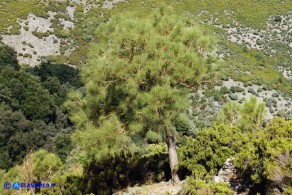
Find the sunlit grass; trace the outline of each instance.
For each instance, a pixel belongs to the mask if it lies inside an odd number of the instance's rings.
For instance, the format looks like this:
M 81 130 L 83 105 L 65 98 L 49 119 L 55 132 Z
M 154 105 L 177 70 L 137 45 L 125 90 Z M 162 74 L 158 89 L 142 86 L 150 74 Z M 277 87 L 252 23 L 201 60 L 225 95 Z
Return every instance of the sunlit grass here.
M 147 17 L 162 3 L 173 6 L 177 13 L 185 14 L 198 20 L 207 19 L 214 17 L 219 19 L 216 23 L 225 25 L 232 24 L 233 19 L 243 26 L 262 29 L 266 28 L 266 21 L 271 15 L 280 14 L 285 14 L 292 9 L 292 1 L 283 1 L 267 0 L 263 1 L 245 0 L 223 0 L 214 2 L 213 0 L 182 0 L 184 1 L 170 0 L 165 1 L 159 0 L 128 0 L 128 3 L 118 3 L 114 9 L 108 10 L 100 7 L 91 9 L 86 15 L 83 12 L 83 6 L 79 4 L 76 8 L 75 15 L 76 19 L 75 24 L 75 28 L 67 35 L 74 40 L 75 49 L 70 57 L 58 56 L 50 58 L 57 63 L 67 63 L 76 65 L 80 65 L 86 62 L 86 56 L 88 52 L 88 47 L 90 41 L 85 40 L 93 34 L 96 27 L 105 21 L 113 15 L 120 13 L 135 12 L 143 17 Z M 275 65 L 284 59 L 277 54 L 271 57 L 267 55 L 262 51 L 251 49 L 244 51 L 243 46 L 238 44 L 229 42 L 222 35 L 221 42 L 233 55 L 226 58 L 225 66 L 220 74 L 245 82 L 254 82 L 263 83 L 279 89 L 288 93 L 292 91 L 291 83 L 281 76 L 276 69 Z M 7 33 L 7 27 L 12 26 L 10 33 L 17 34 L 20 27 L 15 20 L 18 18 L 25 19 L 30 12 L 36 15 L 45 17 L 48 10 L 57 11 L 64 14 L 57 14 L 64 17 L 66 6 L 70 4 L 65 1 L 59 4 L 54 3 L 46 4 L 36 0 L 28 0 L 24 1 L 16 0 L 7 0 L 0 3 L 0 17 L 5 19 L 0 20 L 0 33 L 3 34 Z M 60 36 L 64 34 L 60 25 L 53 23 L 56 35 Z M 209 27 L 218 34 L 224 35 L 224 31 L 217 28 Z M 209 12 L 200 16 L 197 14 L 203 11 Z M 285 81 L 282 84 L 279 80 Z

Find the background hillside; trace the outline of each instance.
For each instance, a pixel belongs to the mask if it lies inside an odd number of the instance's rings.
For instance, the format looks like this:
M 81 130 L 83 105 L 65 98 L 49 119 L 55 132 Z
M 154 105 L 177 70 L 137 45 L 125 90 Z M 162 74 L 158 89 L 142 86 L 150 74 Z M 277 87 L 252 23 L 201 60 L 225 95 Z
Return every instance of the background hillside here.
M 194 27 L 200 28 L 216 41 L 205 42 L 206 48 L 210 43 L 216 48 L 207 54 L 209 63 L 215 64 L 199 85 L 194 86 L 189 94 L 191 105 L 187 110 L 187 114 L 179 116 L 176 123 L 178 153 L 180 161 L 180 176 L 183 180 L 189 176 L 185 186 L 196 186 L 196 189 L 184 186 L 181 193 L 214 193 L 232 194 L 229 189 L 236 190 L 234 186 L 213 186 L 212 179 L 219 172 L 227 158 L 234 157 L 235 167 L 239 170 L 249 170 L 238 177 L 242 185 L 238 193 L 244 192 L 270 194 L 259 189 L 263 186 L 284 193 L 291 194 L 291 162 L 292 78 L 292 1 L 272 0 L 259 1 L 249 0 L 224 0 L 220 1 L 202 0 L 166 1 L 136 0 L 4 0 L 0 2 L 0 131 L 0 179 L 1 183 L 17 180 L 28 181 L 53 181 L 59 185 L 61 194 L 108 194 L 132 185 L 164 181 L 170 179 L 166 145 L 160 135 L 150 131 L 144 140 L 146 144 L 143 150 L 130 155 L 110 156 L 101 160 L 92 160 L 72 136 L 84 118 L 76 107 L 83 107 L 74 100 L 86 100 L 90 83 L 86 77 L 93 68 L 88 66 L 94 62 L 95 45 L 102 43 L 98 29 L 118 14 L 127 16 L 133 14 L 142 20 L 147 19 L 158 10 L 162 3 L 172 7 L 174 15 L 189 19 Z M 264 115 L 260 123 L 254 126 L 251 117 L 258 118 L 261 112 Z M 52 189 L 41 190 L 40 194 L 51 194 Z M 284 168 L 277 164 L 278 161 L 286 161 Z M 0 187 L 0 192 L 6 194 L 11 192 Z M 246 158 L 249 164 L 244 166 Z M 243 145 L 241 150 L 235 148 Z M 41 167 L 38 171 L 33 167 Z M 75 116 L 72 111 L 80 114 Z M 274 152 L 275 147 L 281 148 Z M 198 149 L 205 150 L 203 154 Z M 31 167 L 24 171 L 26 166 Z

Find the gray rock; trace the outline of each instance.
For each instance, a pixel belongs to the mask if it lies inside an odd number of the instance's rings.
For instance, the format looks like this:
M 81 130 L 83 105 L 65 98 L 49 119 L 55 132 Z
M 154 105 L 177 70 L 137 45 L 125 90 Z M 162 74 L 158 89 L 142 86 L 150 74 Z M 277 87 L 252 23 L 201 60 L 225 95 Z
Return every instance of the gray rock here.
M 224 182 L 224 181 L 221 177 L 217 176 L 215 176 L 213 180 L 214 183 Z
M 230 183 L 230 181 L 236 178 L 236 170 L 234 164 L 233 164 L 231 159 L 228 158 L 224 163 L 222 167 L 219 171 L 218 176 L 215 176 L 214 178 L 214 182 L 216 183 L 221 181 L 222 183 L 222 181 L 228 183 Z

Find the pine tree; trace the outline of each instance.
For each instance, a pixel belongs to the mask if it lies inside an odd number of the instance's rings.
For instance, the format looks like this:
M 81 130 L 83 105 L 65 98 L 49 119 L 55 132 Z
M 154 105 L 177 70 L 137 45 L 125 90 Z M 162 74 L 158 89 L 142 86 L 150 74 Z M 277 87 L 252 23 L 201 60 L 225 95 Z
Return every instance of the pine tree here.
M 244 102 L 243 106 L 241 110 L 241 116 L 239 120 L 239 124 L 240 128 L 244 130 L 251 131 L 259 130 L 262 126 L 265 119 L 266 110 L 265 109 L 265 104 L 263 103 L 258 103 L 256 97 L 251 97 L 250 100 Z
M 92 45 L 88 64 L 84 66 L 81 74 L 87 90 L 83 97 L 81 93 L 75 92 L 70 95 L 67 105 L 71 110 L 71 118 L 75 123 L 78 130 L 73 136 L 76 143 L 87 151 L 87 154 L 97 159 L 107 155 L 114 155 L 120 152 L 133 151 L 136 146 L 142 146 L 145 141 L 146 134 L 150 131 L 160 134 L 168 144 L 169 160 L 171 169 L 172 181 L 176 182 L 180 181 L 177 174 L 178 162 L 176 147 L 176 138 L 175 119 L 181 114 L 185 113 L 190 104 L 188 97 L 190 91 L 200 84 L 207 72 L 211 70 L 214 62 L 209 54 L 214 45 L 214 40 L 193 22 L 184 17 L 174 14 L 175 12 L 172 8 L 161 6 L 159 10 L 146 18 L 142 18 L 135 15 L 120 15 L 112 17 L 108 22 L 102 25 L 97 29 L 95 38 L 99 43 Z
M 242 108 L 237 102 L 231 101 L 227 103 L 226 103 L 222 108 L 217 114 L 216 119 L 217 117 L 216 123 L 220 124 L 221 123 L 227 124 L 231 126 L 237 125 L 235 124 L 237 123 L 240 116 L 240 112 Z

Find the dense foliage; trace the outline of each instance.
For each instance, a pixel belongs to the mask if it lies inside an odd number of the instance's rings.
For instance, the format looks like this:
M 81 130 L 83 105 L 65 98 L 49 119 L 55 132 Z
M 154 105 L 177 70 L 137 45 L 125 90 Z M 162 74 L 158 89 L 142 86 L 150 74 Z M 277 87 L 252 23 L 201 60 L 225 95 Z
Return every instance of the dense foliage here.
M 205 188 L 204 181 L 212 182 L 213 176 L 217 174 L 219 170 L 227 158 L 232 158 L 237 170 L 237 178 L 232 183 L 240 183 L 244 186 L 240 190 L 246 190 L 243 188 L 250 187 L 252 193 L 269 193 L 277 191 L 281 193 L 286 192 L 291 188 L 291 164 L 292 138 L 291 140 L 292 120 L 288 121 L 277 117 L 272 120 L 264 127 L 260 125 L 258 119 L 266 113 L 262 112 L 259 116 L 258 110 L 262 105 L 256 104 L 254 97 L 249 101 L 245 102 L 240 109 L 240 105 L 236 105 L 232 102 L 226 105 L 218 115 L 219 122 L 209 129 L 204 129 L 196 132 L 194 138 L 188 137 L 184 146 L 180 147 L 181 166 L 186 168 L 191 171 L 191 176 L 188 178 L 189 184 L 186 188 L 186 192 L 192 191 L 198 193 Z M 248 116 L 253 116 L 247 123 L 246 111 L 249 110 Z M 244 120 L 248 126 L 242 126 Z M 199 183 L 202 187 L 196 187 Z M 194 183 L 198 183 L 192 187 Z M 231 122 L 236 121 L 236 123 Z
M 224 0 L 215 2 L 210 0 L 167 1 L 173 8 L 158 5 L 164 1 L 134 0 L 119 4 L 113 9 L 104 9 L 105 1 L 87 1 L 83 4 L 73 1 L 4 0 L 0 5 L 0 26 L 1 34 L 20 34 L 21 25 L 15 20 L 27 18 L 28 12 L 44 18 L 49 18 L 48 10 L 56 13 L 49 21 L 54 32 L 32 32 L 37 38 L 46 39 L 50 35 L 56 35 L 55 43 L 60 42 L 60 55 L 45 57 L 31 44 L 31 54 L 16 53 L 13 48 L 0 43 L 0 184 L 13 181 L 42 183 L 47 182 L 56 183 L 57 187 L 50 189 L 20 189 L 19 193 L 26 194 L 110 194 L 130 186 L 170 180 L 174 169 L 184 181 L 180 194 L 231 194 L 237 193 L 262 194 L 292 194 L 292 98 L 291 62 L 289 20 L 292 1 L 260 1 Z M 237 172 L 228 183 L 215 182 L 215 178 L 226 159 L 231 159 Z M 20 66 L 17 59 L 32 57 L 32 53 L 43 60 L 37 67 Z M 175 166 L 170 166 L 168 137 L 177 148 L 179 163 Z M 13 189 L 5 190 L 0 186 L 0 194 L 14 194 Z M 208 30 L 214 31 L 219 40 L 216 44 Z M 29 32 L 29 23 L 25 22 L 22 30 Z M 65 25 L 72 22 L 76 26 L 65 30 Z M 221 67 L 212 72 L 215 63 Z M 222 59 L 218 61 L 212 55 L 218 56 Z M 241 39 L 238 43 L 230 39 Z M 279 116 L 268 120 L 272 115 Z M 72 18 L 69 10 L 74 12 Z M 74 64 L 69 66 L 61 63 Z
M 16 53 L 13 49 L 13 48 L 10 47 L 1 43 L 0 44 L 0 68 L 8 66 L 15 67 L 13 68 L 18 69 L 20 68 L 18 64 Z
M 0 168 L 7 170 L 17 163 L 21 163 L 23 159 L 28 152 L 36 150 L 40 148 L 44 148 L 50 151 L 55 151 L 60 155 L 64 161 L 72 147 L 70 137 L 64 133 L 70 133 L 71 124 L 67 117 L 64 109 L 62 105 L 66 98 L 67 94 L 70 90 L 81 86 L 79 79 L 79 72 L 73 68 L 63 65 L 56 65 L 44 64 L 30 71 L 32 71 L 36 76 L 23 70 L 18 70 L 19 65 L 16 60 L 14 52 L 11 48 L 4 46 L 0 46 L 6 50 L 1 57 L 0 78 L 0 129 L 1 135 L 0 140 L 1 144 L 0 147 L 1 159 Z M 59 142 L 68 141 L 62 144 Z
M 174 15 L 172 8 L 163 6 L 147 19 L 130 15 L 113 17 L 110 21 L 102 25 L 97 29 L 96 34 L 99 43 L 92 46 L 89 63 L 83 68 L 82 77 L 87 91 L 84 97 L 79 93 L 74 93 L 67 105 L 71 108 L 72 118 L 78 130 L 74 135 L 75 143 L 84 149 L 87 155 L 87 159 L 90 163 L 90 159 L 101 160 L 107 156 L 124 153 L 131 153 L 144 144 L 145 138 L 154 137 L 167 142 L 173 181 L 177 181 L 177 156 L 175 147 L 176 133 L 175 125 L 178 117 L 184 114 L 186 109 L 190 106 L 188 98 L 189 92 L 204 80 L 209 80 L 207 73 L 211 71 L 214 64 L 214 59 L 210 53 L 215 43 L 206 31 L 200 30 L 194 22 L 185 18 Z
M 43 150 L 36 151 L 38 152 L 28 154 L 21 165 L 17 165 L 9 170 L 7 173 L 0 172 L 0 178 L 1 183 L 5 183 L 7 181 L 22 181 L 26 183 L 31 183 L 32 181 L 36 183 L 44 183 L 50 180 L 53 174 L 55 174 L 60 168 L 61 162 L 60 158 L 56 155 L 52 153 L 48 153 L 47 151 Z M 20 193 L 31 193 L 38 192 L 40 189 L 30 188 L 20 188 Z M 2 194 L 12 194 L 14 189 L 4 190 Z

